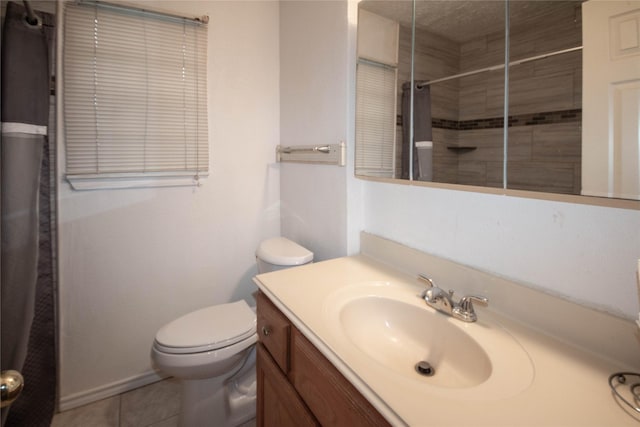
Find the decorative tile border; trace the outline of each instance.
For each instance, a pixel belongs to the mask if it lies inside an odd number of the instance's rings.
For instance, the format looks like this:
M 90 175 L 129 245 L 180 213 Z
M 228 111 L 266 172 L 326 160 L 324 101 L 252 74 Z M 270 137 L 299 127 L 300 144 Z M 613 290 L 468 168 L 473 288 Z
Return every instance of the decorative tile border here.
M 525 114 L 509 116 L 509 127 L 526 126 L 545 124 L 552 124 L 572 122 L 581 122 L 582 118 L 582 109 L 571 109 L 569 110 L 563 110 Z M 466 130 L 491 129 L 502 128 L 504 124 L 503 117 L 496 117 L 492 118 L 468 120 L 460 121 L 432 118 L 432 127 L 436 128 L 461 131 Z M 397 121 L 397 125 L 402 127 L 402 116 L 398 114 Z

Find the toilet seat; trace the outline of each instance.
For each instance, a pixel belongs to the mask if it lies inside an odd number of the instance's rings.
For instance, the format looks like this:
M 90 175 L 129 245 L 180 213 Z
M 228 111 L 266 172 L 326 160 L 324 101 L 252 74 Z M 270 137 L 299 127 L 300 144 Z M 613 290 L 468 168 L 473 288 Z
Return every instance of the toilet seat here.
M 157 332 L 154 344 L 158 351 L 171 354 L 183 354 L 207 352 L 227 347 L 252 337 L 256 332 L 256 317 L 254 312 L 243 299 L 232 303 L 216 305 L 195 311 L 181 317 L 165 325 Z

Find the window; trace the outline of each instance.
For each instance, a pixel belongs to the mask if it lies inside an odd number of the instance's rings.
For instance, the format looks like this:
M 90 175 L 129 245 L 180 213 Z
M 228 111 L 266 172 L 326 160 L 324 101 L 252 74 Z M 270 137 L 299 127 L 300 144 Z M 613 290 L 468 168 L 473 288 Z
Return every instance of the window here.
M 103 2 L 66 3 L 64 43 L 64 112 L 66 143 L 66 177 L 75 189 L 129 187 L 198 184 L 200 177 L 208 175 L 208 145 L 206 71 L 207 25 L 203 22 L 102 3 Z

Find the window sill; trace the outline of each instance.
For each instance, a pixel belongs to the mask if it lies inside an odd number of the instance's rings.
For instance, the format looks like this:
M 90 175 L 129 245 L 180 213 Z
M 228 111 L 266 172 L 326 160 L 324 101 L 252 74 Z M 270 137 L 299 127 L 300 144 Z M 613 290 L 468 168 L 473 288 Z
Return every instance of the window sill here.
M 208 172 L 201 172 L 196 175 L 195 173 L 181 173 L 169 174 L 165 173 L 151 174 L 98 174 L 66 175 L 66 179 L 74 190 L 82 191 L 85 190 L 118 189 L 165 187 L 198 186 L 203 185 L 203 178 L 208 177 Z

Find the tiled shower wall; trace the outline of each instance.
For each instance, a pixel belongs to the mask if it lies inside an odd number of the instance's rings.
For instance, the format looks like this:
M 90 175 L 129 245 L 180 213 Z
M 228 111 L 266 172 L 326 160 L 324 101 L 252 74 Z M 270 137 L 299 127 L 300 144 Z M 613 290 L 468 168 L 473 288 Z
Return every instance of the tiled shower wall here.
M 415 66 L 414 71 L 416 80 L 429 80 L 459 73 L 460 61 L 460 47 L 458 43 L 433 34 L 423 29 L 416 28 Z M 454 153 L 446 149 L 446 144 L 457 144 L 457 133 L 433 127 L 434 151 L 434 181 L 457 183 L 457 157 Z M 459 81 L 455 79 L 442 84 L 436 85 L 431 88 L 432 110 L 432 118 L 437 119 L 443 119 L 457 121 L 459 116 Z M 410 80 L 411 50 L 411 28 L 401 26 L 399 41 L 398 92 L 398 115 L 402 110 L 402 84 Z M 401 176 L 402 127 L 399 119 L 396 140 L 396 176 Z
M 510 67 L 509 103 L 508 186 L 514 189 L 579 194 L 580 186 L 581 140 L 581 51 Z M 504 71 L 498 70 L 432 85 L 434 181 L 472 185 L 502 187 Z M 428 80 L 504 63 L 504 37 L 502 28 L 484 37 L 458 44 L 417 28 L 416 41 L 415 75 L 417 80 Z M 581 24 L 580 9 L 575 3 L 562 10 L 555 9 L 553 14 L 534 16 L 524 25 L 512 26 L 510 32 L 510 47 L 511 61 L 581 45 Z M 410 58 L 410 28 L 401 28 L 400 58 Z M 408 62 L 400 61 L 399 80 L 408 79 Z M 475 147 L 455 150 L 452 146 Z

